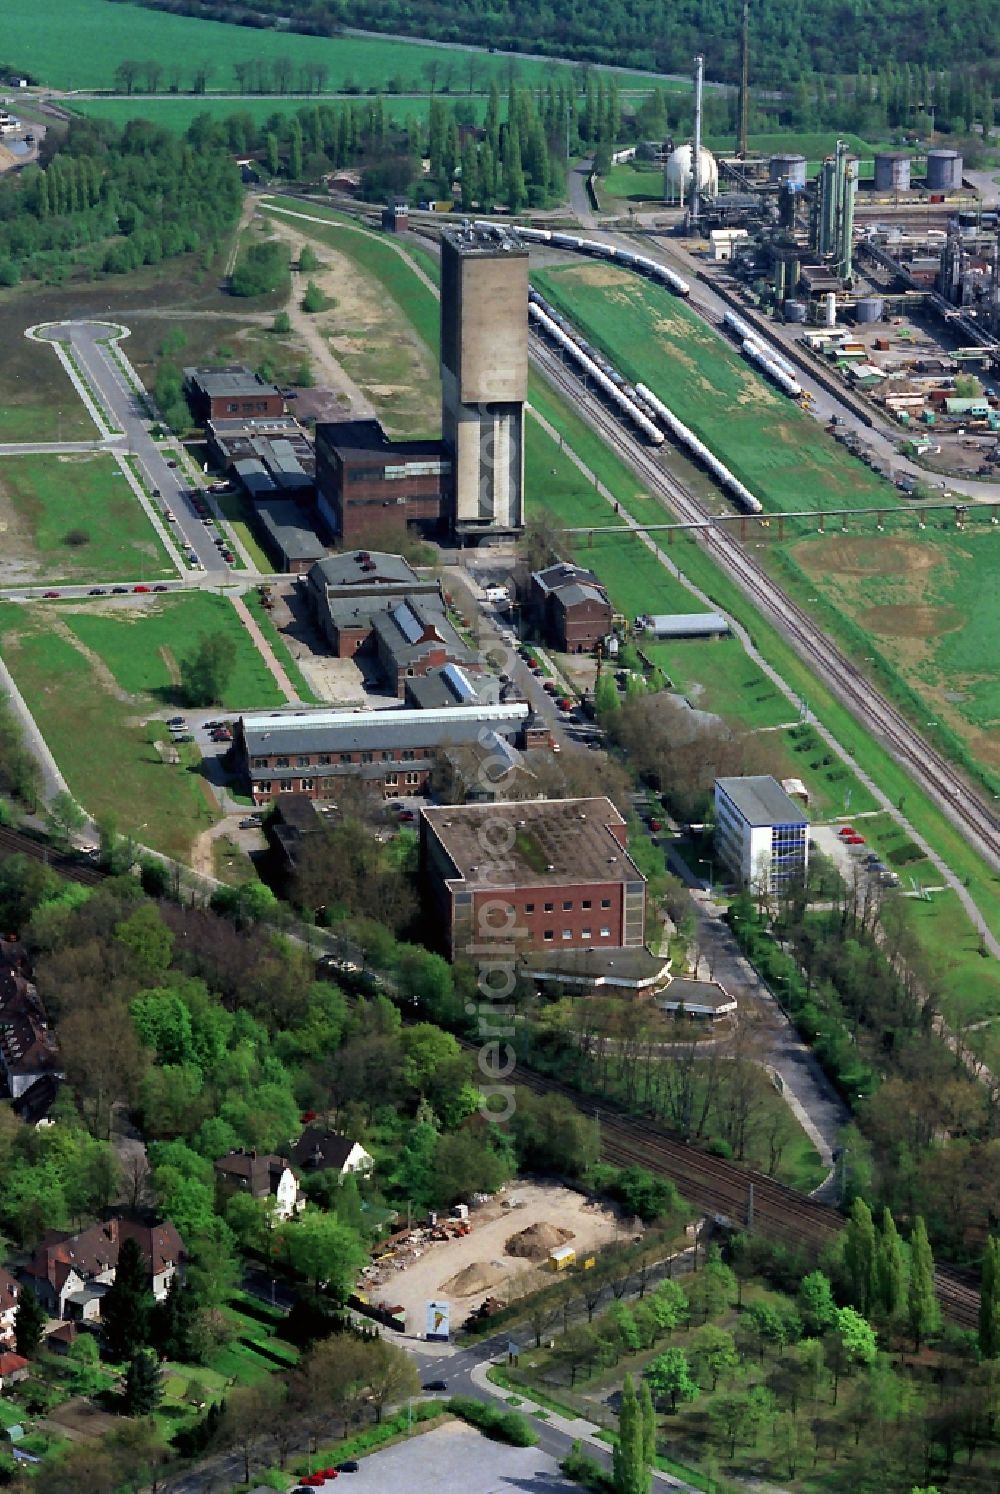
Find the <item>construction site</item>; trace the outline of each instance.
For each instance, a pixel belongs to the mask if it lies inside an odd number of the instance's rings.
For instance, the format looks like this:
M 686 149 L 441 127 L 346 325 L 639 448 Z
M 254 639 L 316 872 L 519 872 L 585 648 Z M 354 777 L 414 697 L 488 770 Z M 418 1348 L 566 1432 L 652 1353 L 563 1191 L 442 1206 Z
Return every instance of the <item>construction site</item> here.
M 535 1290 L 558 1271 L 585 1270 L 594 1253 L 619 1239 L 634 1239 L 643 1226 L 573 1190 L 554 1184 L 515 1181 L 496 1196 L 474 1195 L 468 1206 L 459 1204 L 448 1218 L 434 1217 L 396 1232 L 376 1247 L 371 1264 L 365 1267 L 357 1289 L 368 1303 L 383 1310 L 408 1334 L 421 1334 L 429 1301 L 450 1301 L 453 1327 Z

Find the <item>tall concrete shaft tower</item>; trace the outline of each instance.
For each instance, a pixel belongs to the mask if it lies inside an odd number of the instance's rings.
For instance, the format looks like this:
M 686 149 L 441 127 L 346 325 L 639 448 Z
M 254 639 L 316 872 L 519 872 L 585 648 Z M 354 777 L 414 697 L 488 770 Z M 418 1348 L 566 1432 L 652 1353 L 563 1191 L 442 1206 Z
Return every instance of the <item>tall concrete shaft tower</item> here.
M 442 233 L 441 328 L 442 433 L 453 460 L 453 527 L 457 538 L 517 533 L 524 523 L 524 404 L 527 394 L 528 348 L 527 313 L 528 283 L 528 252 L 505 238 L 488 235 L 470 227 Z

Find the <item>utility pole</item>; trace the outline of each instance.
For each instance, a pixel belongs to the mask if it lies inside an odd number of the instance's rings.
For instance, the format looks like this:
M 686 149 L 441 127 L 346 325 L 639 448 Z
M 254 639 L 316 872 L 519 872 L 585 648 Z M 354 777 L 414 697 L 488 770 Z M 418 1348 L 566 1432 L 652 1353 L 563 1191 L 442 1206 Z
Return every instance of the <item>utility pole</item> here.
M 754 1185 L 752 1181 L 748 1182 L 747 1196 L 747 1233 L 752 1235 L 754 1220 Z
M 739 103 L 739 119 L 737 152 L 740 159 L 745 159 L 748 151 L 749 61 L 749 0 L 744 0 L 741 33 L 741 73 Z
M 697 223 L 700 215 L 701 160 L 703 73 L 704 59 L 699 55 L 694 59 L 695 68 L 694 132 L 690 210 L 692 223 Z

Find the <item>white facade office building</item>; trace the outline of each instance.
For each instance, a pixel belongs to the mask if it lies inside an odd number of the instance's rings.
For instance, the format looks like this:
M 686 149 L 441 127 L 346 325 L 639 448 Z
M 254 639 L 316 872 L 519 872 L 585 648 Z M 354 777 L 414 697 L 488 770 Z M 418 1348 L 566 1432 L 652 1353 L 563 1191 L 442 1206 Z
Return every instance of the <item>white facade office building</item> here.
M 715 785 L 716 855 L 732 879 L 743 885 L 758 885 L 765 879 L 769 892 L 781 893 L 805 878 L 808 862 L 808 821 L 802 810 L 772 776 L 761 775 L 717 779 Z

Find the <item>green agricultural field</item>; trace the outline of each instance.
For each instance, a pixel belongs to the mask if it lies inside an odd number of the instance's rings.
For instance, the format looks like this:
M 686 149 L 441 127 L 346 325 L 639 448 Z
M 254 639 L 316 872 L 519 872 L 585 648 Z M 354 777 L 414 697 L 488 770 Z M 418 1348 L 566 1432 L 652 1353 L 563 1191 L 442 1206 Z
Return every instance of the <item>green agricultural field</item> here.
M 403 91 L 425 92 L 428 87 L 426 66 L 434 61 L 438 68 L 438 87 L 449 70 L 453 93 L 468 86 L 470 56 L 477 90 L 488 86 L 491 77 L 505 83 L 509 65 L 508 58 L 376 37 L 322 37 L 247 28 L 156 11 L 107 0 L 39 0 L 35 6 L 5 6 L 3 21 L 3 58 L 7 72 L 23 70 L 42 83 L 61 89 L 107 89 L 113 86 L 116 67 L 124 60 L 156 58 L 165 66 L 163 88 L 170 87 L 170 64 L 177 63 L 182 91 L 191 89 L 193 70 L 205 63 L 209 68 L 208 86 L 211 91 L 237 91 L 232 65 L 237 61 L 289 59 L 295 69 L 315 63 L 328 67 L 327 86 L 331 91 L 383 89 L 395 77 Z M 542 61 L 516 60 L 517 77 L 534 87 L 562 74 L 570 79 L 579 70 Z M 622 78 L 626 88 L 642 88 L 644 79 L 629 75 Z
M 118 97 L 67 100 L 66 104 L 73 112 L 84 116 L 108 119 L 120 127 L 135 118 L 143 118 L 179 133 L 186 131 L 196 117 L 207 115 L 212 121 L 224 120 L 233 115 L 249 115 L 256 125 L 264 124 L 275 117 L 289 117 L 316 104 L 329 102 L 329 96 L 302 97 L 202 96 L 161 94 L 155 97 L 128 98 Z M 404 127 L 408 119 L 425 120 L 430 108 L 430 96 L 395 97 L 390 94 L 384 98 L 388 122 Z M 470 103 L 478 123 L 482 123 L 487 107 L 486 95 L 477 95 L 463 102 Z M 506 99 L 502 98 L 501 113 L 506 115 Z
M 933 731 L 954 733 L 1000 783 L 1000 680 L 996 668 L 996 640 L 1000 622 L 1000 537 L 992 524 L 970 524 L 962 533 L 942 525 L 917 532 L 911 526 L 883 536 L 833 535 L 802 540 L 788 552 L 785 567 L 801 583 L 803 579 L 841 613 L 847 616 L 883 660 L 918 692 Z
M 141 605 L 87 604 L 60 606 L 57 616 L 88 650 L 92 651 L 109 671 L 116 685 L 130 696 L 149 698 L 152 710 L 181 703 L 178 687 L 180 660 L 194 652 L 203 636 L 226 634 L 236 647 L 236 662 L 221 704 L 228 710 L 284 705 L 285 699 L 227 598 L 201 592 L 147 599 Z
M 739 353 L 667 290 L 606 265 L 584 265 L 536 273 L 532 280 L 593 341 L 602 346 L 625 375 L 648 384 L 710 447 L 770 510 L 812 510 L 895 502 L 895 490 L 820 432 L 816 420 L 763 380 Z
M 150 580 L 177 575 L 160 541 L 115 459 L 104 452 L 69 456 L 29 455 L 0 458 L 0 515 L 4 528 L 3 565 L 5 575 L 18 582 L 43 581 L 55 584 L 75 581 Z

